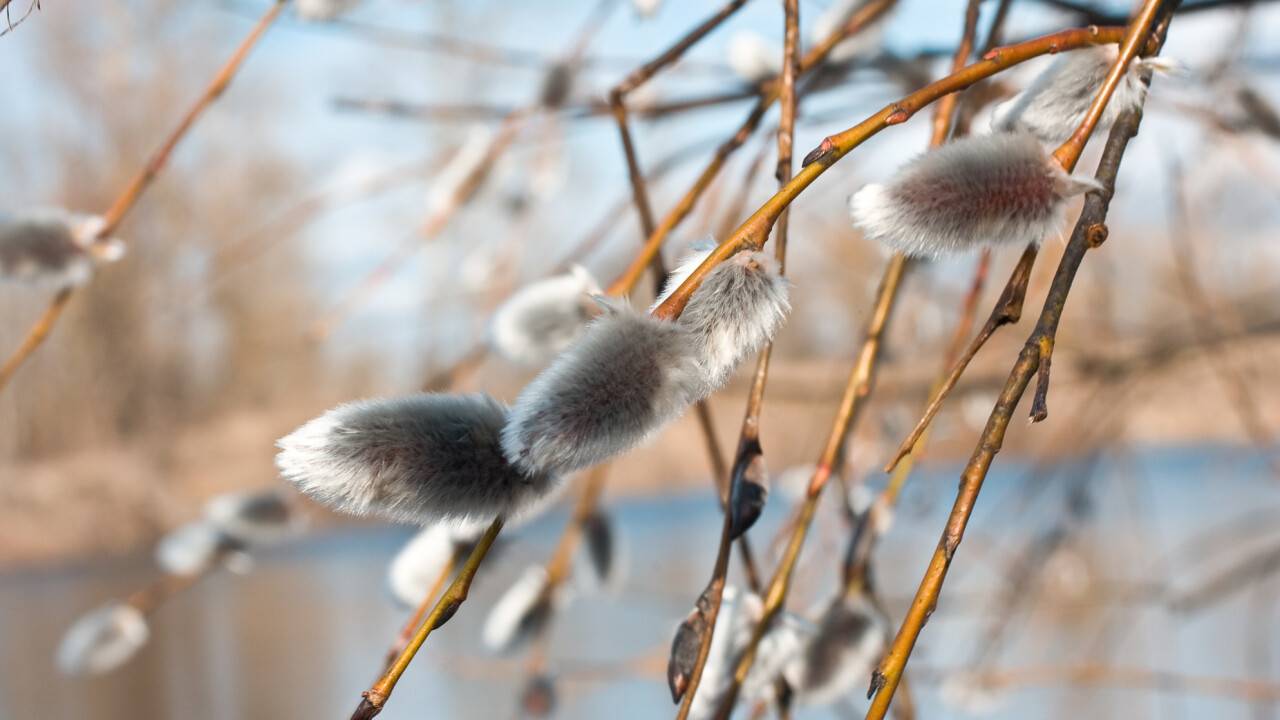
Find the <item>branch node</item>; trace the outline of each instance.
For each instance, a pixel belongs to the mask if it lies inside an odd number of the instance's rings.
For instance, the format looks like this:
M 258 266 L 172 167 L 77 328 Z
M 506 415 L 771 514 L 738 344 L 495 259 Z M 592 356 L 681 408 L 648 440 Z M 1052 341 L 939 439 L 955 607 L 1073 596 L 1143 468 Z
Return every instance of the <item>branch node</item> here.
M 802 161 L 802 168 L 807 166 L 815 162 L 820 162 L 825 165 L 831 165 L 830 157 L 836 148 L 829 135 L 814 149 L 807 154 Z
M 1092 223 L 1086 230 L 1085 238 L 1087 245 L 1090 249 L 1096 248 L 1102 245 L 1109 237 L 1109 229 L 1105 223 Z
M 866 697 L 870 699 L 886 684 L 886 675 L 878 668 L 873 672 Z

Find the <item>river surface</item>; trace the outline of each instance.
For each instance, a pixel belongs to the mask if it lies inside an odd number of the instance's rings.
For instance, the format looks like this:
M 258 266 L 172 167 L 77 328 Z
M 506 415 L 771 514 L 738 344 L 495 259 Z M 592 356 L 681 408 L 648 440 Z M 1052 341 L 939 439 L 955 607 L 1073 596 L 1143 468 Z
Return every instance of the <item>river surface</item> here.
M 1044 682 L 994 694 L 970 709 L 998 718 L 1271 718 L 1274 707 L 1180 688 L 1182 677 L 1280 680 L 1277 581 L 1268 575 L 1192 613 L 1175 613 L 1164 603 L 1258 549 L 1280 546 L 1280 486 L 1256 456 L 1223 448 L 1122 454 L 1037 469 L 1003 458 L 987 483 L 938 607 L 913 655 L 914 694 L 921 718 L 962 717 L 965 709 L 939 691 L 943 680 L 956 666 L 1061 668 L 1088 664 L 1170 673 L 1176 680 L 1160 690 Z M 102 678 L 65 678 L 53 671 L 53 651 L 63 630 L 77 615 L 96 604 L 127 595 L 156 576 L 146 554 L 73 567 L 0 573 L 0 718 L 7 720 L 346 718 L 375 674 L 387 646 L 406 616 L 385 590 L 386 562 L 413 532 L 403 527 L 360 526 L 325 529 L 256 553 L 256 569 L 244 576 L 219 571 L 165 604 L 152 617 L 152 640 L 128 665 Z M 719 514 L 708 493 L 613 502 L 629 573 L 621 586 L 607 593 L 578 593 L 551 627 L 550 653 L 558 690 L 557 718 L 663 718 L 675 716 L 660 670 L 675 625 L 687 610 L 709 574 L 719 530 Z M 529 563 L 546 561 L 566 513 L 560 509 L 519 530 L 481 570 L 473 594 L 455 618 L 434 636 L 397 688 L 382 718 L 514 718 L 524 675 L 523 656 L 495 657 L 480 647 L 480 626 L 495 598 Z M 911 597 L 954 495 L 957 468 L 933 468 L 913 479 L 877 564 L 877 582 L 897 622 Z M 802 561 L 791 608 L 816 606 L 834 581 L 845 531 L 835 502 L 827 502 Z M 764 518 L 751 533 L 761 556 L 792 506 L 776 491 Z M 798 718 L 861 717 L 865 701 L 853 697 L 837 708 L 800 708 Z

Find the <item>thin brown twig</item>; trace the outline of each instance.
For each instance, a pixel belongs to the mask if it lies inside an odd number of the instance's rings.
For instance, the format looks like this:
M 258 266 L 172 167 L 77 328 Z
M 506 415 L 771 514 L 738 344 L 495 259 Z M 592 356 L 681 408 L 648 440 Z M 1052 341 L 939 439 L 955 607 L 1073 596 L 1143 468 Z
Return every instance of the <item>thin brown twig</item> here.
M 399 679 L 431 632 L 443 625 L 453 616 L 467 597 L 476 572 L 503 527 L 504 518 L 496 518 L 481 537 L 456 576 L 408 644 L 379 680 L 368 690 L 362 694 L 362 700 L 351 716 L 352 720 L 368 720 L 380 713 Z
M 437 577 L 417 607 L 404 624 L 398 634 L 396 639 L 385 655 L 383 673 L 390 668 L 412 640 L 423 619 L 433 606 L 437 595 L 448 581 L 454 568 L 461 558 L 462 546 L 456 544 L 449 559 L 441 569 Z
M 759 98 L 732 136 L 719 146 L 708 163 L 693 184 L 670 211 L 659 221 L 655 230 L 647 239 L 644 247 L 631 264 L 611 285 L 610 291 L 616 294 L 625 294 L 633 288 L 670 233 L 691 213 L 698 200 L 723 168 L 729 157 L 741 147 L 754 132 L 773 103 L 779 96 L 779 79 L 775 78 L 761 84 Z M 844 27 L 832 34 L 805 54 L 800 61 L 799 74 L 803 75 L 822 64 L 833 48 L 841 41 L 864 29 L 893 5 L 897 0 L 874 0 L 858 10 Z M 756 246 L 763 245 L 762 236 Z
M 725 21 L 744 5 L 747 0 L 731 0 L 725 6 L 690 31 L 657 57 L 636 69 L 609 92 L 609 106 L 616 123 L 624 153 L 634 202 L 645 238 L 652 235 L 656 227 L 646 185 L 628 123 L 628 113 L 625 101 L 628 94 L 646 82 L 665 67 L 674 63 L 689 49 Z M 661 264 L 661 254 L 654 254 L 652 260 L 659 288 L 665 279 Z
M 935 607 L 949 566 L 961 541 L 985 476 L 1001 445 L 1016 406 L 1040 365 L 1046 345 L 1051 347 L 1076 273 L 1088 250 L 1101 244 L 1107 235 L 1105 220 L 1121 159 L 1130 139 L 1136 134 L 1141 118 L 1141 109 L 1124 112 L 1112 130 L 1095 177 L 1106 189 L 1089 193 L 1050 288 L 1038 322 L 1019 355 L 972 456 L 962 473 L 959 491 L 940 540 L 909 609 L 890 648 L 874 674 L 869 694 L 874 696 L 867 716 L 868 720 L 884 718 L 921 629 Z M 1117 66 L 1122 68 L 1157 27 L 1157 10 L 1166 6 L 1159 0 L 1147 0 L 1126 32 Z M 1084 146 L 1079 133 L 1063 146 L 1069 149 Z M 1154 35 L 1158 51 L 1167 22 Z M 1083 125 L 1096 124 L 1098 112 L 1091 112 Z M 1074 158 L 1058 156 L 1064 167 L 1074 166 Z M 1097 97 L 1106 99 L 1107 83 Z M 1116 75 L 1114 67 L 1109 79 Z
M 1071 136 L 1054 151 L 1053 156 L 1065 172 L 1073 171 L 1086 144 L 1100 120 L 1115 90 L 1128 70 L 1129 66 L 1149 40 L 1149 33 L 1155 22 L 1156 15 L 1167 1 L 1176 7 L 1181 0 L 1146 0 L 1134 16 L 1124 40 L 1120 45 L 1118 55 L 1089 108 L 1083 120 Z M 1054 347 L 1054 332 L 1042 337 L 1039 349 L 1038 374 L 1031 409 L 1032 422 L 1040 422 L 1047 418 L 1048 412 L 1047 403 L 1052 355 Z
M 164 168 L 172 152 L 207 108 L 222 95 L 253 48 L 283 10 L 285 0 L 276 0 L 261 17 L 224 65 L 219 70 L 184 116 L 103 215 L 103 225 L 94 241 L 99 242 L 109 237 Z M 58 292 L 40 319 L 30 330 L 21 344 L 0 369 L 0 393 L 23 363 L 47 338 L 74 292 L 74 288 L 69 286 Z
M 886 526 L 892 510 L 911 471 L 913 463 L 909 463 L 899 471 L 893 473 L 885 488 L 856 524 L 851 535 L 842 569 L 845 596 L 851 597 L 869 590 L 870 557 L 882 527 Z M 985 250 L 979 258 L 970 286 L 963 301 L 952 338 L 944 353 L 944 369 L 959 354 L 961 345 L 970 331 L 980 296 L 989 270 L 990 252 Z M 951 72 L 957 72 L 965 66 L 973 51 L 979 16 L 979 0 L 970 0 L 966 9 L 961 37 L 952 60 Z M 959 94 L 948 95 L 952 102 L 938 102 L 934 108 L 930 147 L 941 147 L 953 132 L 957 122 Z M 988 35 L 989 39 L 997 37 L 1004 18 L 998 11 Z M 922 439 L 911 447 L 913 458 L 923 451 L 924 443 Z
M 759 440 L 759 420 L 767 378 L 772 346 L 770 341 L 760 351 L 739 436 L 734 468 L 725 478 L 722 531 L 711 578 L 701 596 L 709 602 L 699 640 L 698 652 L 676 720 L 686 720 L 699 687 L 708 657 L 726 583 L 730 548 L 734 538 L 734 489 L 748 468 L 758 467 L 762 460 L 762 452 Z M 777 137 L 777 158 L 775 174 L 779 185 L 785 185 L 792 175 L 794 138 L 797 97 L 795 83 L 799 62 L 799 13 L 798 0 L 783 0 L 784 14 L 784 44 L 779 102 L 781 115 Z M 787 219 L 785 215 L 779 222 L 774 235 L 774 249 L 781 273 L 785 273 L 787 241 Z M 783 686 L 778 694 L 780 714 L 787 713 L 785 680 L 778 680 Z M 745 541 L 744 528 L 736 533 Z
M 826 443 L 809 484 L 786 549 L 768 587 L 760 620 L 754 629 L 750 641 L 737 662 L 733 678 L 723 697 L 716 717 L 723 720 L 731 714 L 742 684 L 753 663 L 761 639 L 784 605 L 794 569 L 813 519 L 821 493 L 834 471 L 843 445 L 871 391 L 885 331 L 909 262 L 905 256 L 899 253 L 890 258 L 879 286 L 860 350 L 846 386 Z
M 938 411 L 974 358 L 990 338 L 1003 326 L 1017 323 L 1020 319 L 1031 274 L 1038 251 L 1038 244 L 1032 243 L 1027 245 L 1015 266 L 1000 296 L 983 326 L 961 354 L 951 357 L 949 371 L 932 392 L 928 405 L 912 431 L 900 444 L 894 456 L 885 466 L 885 472 L 894 472 L 905 457 L 920 454 L 915 449 L 922 441 L 927 430 Z

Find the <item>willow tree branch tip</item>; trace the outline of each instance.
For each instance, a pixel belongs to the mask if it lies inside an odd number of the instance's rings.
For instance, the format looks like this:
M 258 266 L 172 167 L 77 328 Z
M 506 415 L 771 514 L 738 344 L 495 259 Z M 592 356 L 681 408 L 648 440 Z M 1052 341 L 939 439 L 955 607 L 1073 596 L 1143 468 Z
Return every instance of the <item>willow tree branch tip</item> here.
M 252 49 L 283 10 L 285 0 L 275 0 L 216 74 L 184 116 L 120 194 L 103 214 L 103 222 L 93 243 L 101 242 L 111 236 L 124 218 L 163 169 L 173 151 L 203 113 L 224 92 Z M 60 290 L 19 346 L 0 369 L 0 393 L 19 368 L 39 347 L 52 331 L 75 290 L 72 285 Z

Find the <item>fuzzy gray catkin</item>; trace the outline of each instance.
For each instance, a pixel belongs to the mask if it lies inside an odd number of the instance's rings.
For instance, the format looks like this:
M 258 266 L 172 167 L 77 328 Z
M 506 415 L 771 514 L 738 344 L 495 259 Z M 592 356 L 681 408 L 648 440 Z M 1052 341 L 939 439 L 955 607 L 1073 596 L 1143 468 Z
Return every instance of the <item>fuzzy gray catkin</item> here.
M 96 240 L 103 223 L 100 217 L 73 213 L 60 209 L 44 209 L 20 215 L 0 214 L 0 280 L 11 280 L 35 283 L 47 283 L 58 287 L 82 285 L 89 280 L 97 263 L 117 260 L 124 254 L 124 244 L 116 239 Z
M 931 257 L 994 245 L 1038 242 L 1060 230 L 1068 198 L 1099 187 L 1095 180 L 1066 174 L 1032 134 L 1017 133 L 965 137 L 920 155 L 901 169 L 885 184 L 869 184 L 850 198 L 849 206 L 852 223 L 869 238 L 909 255 Z
M 833 599 L 817 622 L 816 632 L 807 637 L 803 647 L 785 667 L 783 674 L 800 702 L 813 705 L 829 705 L 866 688 L 871 679 L 871 675 L 885 647 L 887 628 L 882 617 L 864 596 L 846 598 L 843 593 Z
M 552 277 L 530 284 L 514 294 L 495 312 L 489 332 L 491 347 L 510 362 L 528 366 L 543 364 L 565 349 L 578 337 L 598 309 L 591 296 L 600 292 L 599 286 L 585 269 L 574 265 L 569 273 Z
M 474 537 L 474 533 L 462 533 L 450 523 L 435 523 L 422 530 L 399 550 L 388 567 L 387 580 L 392 596 L 400 603 L 407 607 L 414 607 L 421 603 L 447 567 L 453 560 L 457 548 L 466 544 L 464 537 Z
M 545 624 L 555 604 L 554 600 L 547 592 L 549 576 L 542 566 L 529 566 L 497 601 L 486 618 L 482 630 L 482 640 L 487 647 L 496 652 L 508 652 L 521 646 L 537 634 Z
M 702 720 L 714 717 L 731 683 L 737 662 L 749 643 L 755 627 L 763 616 L 763 603 L 757 595 L 729 586 L 724 589 L 720 610 L 717 616 L 708 655 L 699 684 L 690 706 L 689 719 Z M 801 619 L 785 612 L 777 618 L 760 642 L 756 658 L 741 687 L 738 699 L 750 703 L 769 699 L 772 695 L 773 684 L 782 674 L 785 667 L 801 650 L 805 639 L 811 631 Z
M 342 405 L 309 422 L 278 442 L 277 464 L 283 476 L 309 496 L 337 510 L 356 515 L 374 515 L 393 521 L 424 524 L 441 520 L 485 520 L 524 512 L 559 484 L 553 474 L 517 470 L 503 458 L 500 436 L 508 414 L 504 406 L 486 395 L 420 394 L 396 399 L 363 401 Z
M 252 545 L 260 545 L 276 542 L 295 534 L 302 529 L 302 518 L 295 512 L 280 490 L 266 490 L 235 492 L 223 494 L 213 498 L 206 504 L 204 512 L 206 520 L 228 536 L 239 542 Z
M 503 434 L 503 446 L 511 463 L 528 470 L 564 474 L 595 465 L 641 444 L 693 404 L 723 386 L 738 363 L 773 338 L 789 311 L 787 285 L 771 258 L 747 250 L 714 268 L 691 297 L 680 319 L 672 323 L 638 312 L 624 304 L 600 300 L 606 312 L 589 326 L 580 339 L 525 388 L 513 406 L 511 420 Z M 668 293 L 706 257 L 700 250 L 686 257 L 667 284 Z
M 85 614 L 75 621 L 64 635 L 56 651 L 55 662 L 60 671 L 68 675 L 96 675 L 111 671 L 128 661 L 145 645 L 149 637 L 148 623 L 143 613 L 133 606 L 122 603 L 110 603 Z
M 522 391 L 512 408 L 510 421 L 503 431 L 502 445 L 510 462 L 528 472 L 565 474 L 600 463 L 640 444 L 661 427 L 682 414 L 690 404 L 709 392 L 688 331 L 681 324 L 653 318 L 624 304 L 604 303 L 605 313 L 593 321 L 580 338 Z
M 758 352 L 781 328 L 790 310 L 788 281 L 780 274 L 778 264 L 772 257 L 762 252 L 742 251 L 712 269 L 690 298 L 678 321 L 688 330 L 697 345 L 699 361 L 705 371 L 708 383 L 717 388 L 723 385 L 742 360 Z
M 157 565 L 168 574 L 182 576 L 195 576 L 220 563 L 227 564 L 231 569 L 248 568 L 243 544 L 230 536 L 208 521 L 197 521 L 177 528 L 163 536 L 155 547 L 153 555 Z
M 1118 47 L 1113 44 L 1075 50 L 1055 59 L 1025 90 L 994 108 L 992 118 L 992 130 L 996 132 L 1029 132 L 1048 145 L 1057 146 L 1068 139 L 1084 119 L 1090 106 L 1118 55 Z M 1096 129 L 1100 131 L 1110 127 L 1122 112 L 1141 106 L 1147 93 L 1147 87 L 1141 78 L 1145 69 L 1173 70 L 1176 65 L 1159 58 L 1136 58 L 1129 66 L 1105 108 Z

